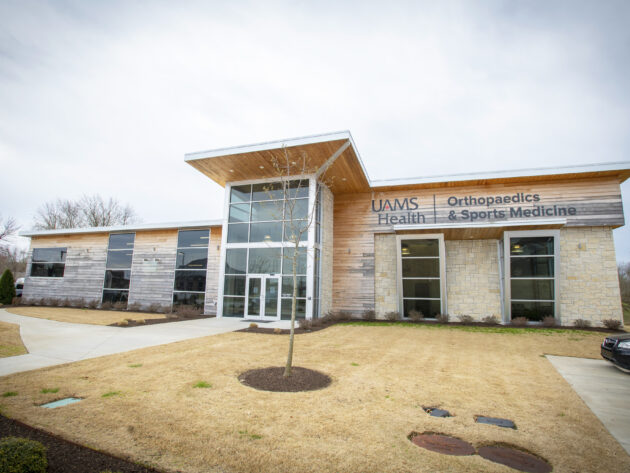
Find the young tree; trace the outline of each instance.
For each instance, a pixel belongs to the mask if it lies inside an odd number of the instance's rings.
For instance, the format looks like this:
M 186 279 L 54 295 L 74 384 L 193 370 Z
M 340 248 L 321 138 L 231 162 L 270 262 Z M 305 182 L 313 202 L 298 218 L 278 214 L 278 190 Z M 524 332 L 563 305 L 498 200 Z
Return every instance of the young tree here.
M 301 177 L 315 174 L 316 168 L 309 166 L 308 156 L 304 153 L 297 157 L 291 156 L 287 148 L 283 148 L 282 156 L 273 158 L 272 163 L 275 170 L 280 179 L 281 193 L 284 211 L 284 227 L 285 237 L 292 245 L 292 251 L 287 258 L 291 263 L 293 287 L 291 302 L 291 316 L 288 354 L 283 377 L 291 377 L 292 370 L 295 322 L 296 316 L 298 287 L 297 280 L 297 273 L 300 254 L 300 248 L 307 249 L 299 245 L 314 223 L 316 210 L 316 204 L 308 199 L 308 204 L 305 209 L 303 205 L 304 200 L 296 199 L 300 192 Z
M 86 196 L 76 201 L 61 199 L 44 203 L 37 211 L 34 224 L 35 229 L 45 230 L 65 228 L 98 227 L 130 224 L 137 220 L 135 212 L 130 205 L 124 205 L 113 198 L 105 200 L 99 195 Z
M 13 275 L 9 269 L 6 269 L 0 278 L 0 304 L 10 304 L 15 296 L 16 298 L 15 283 Z

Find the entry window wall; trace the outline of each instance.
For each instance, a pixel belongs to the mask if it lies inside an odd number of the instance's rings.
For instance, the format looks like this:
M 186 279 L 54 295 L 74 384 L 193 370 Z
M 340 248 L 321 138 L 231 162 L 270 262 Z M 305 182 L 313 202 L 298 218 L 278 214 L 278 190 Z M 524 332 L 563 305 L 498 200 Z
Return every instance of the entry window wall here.
M 509 268 L 510 308 L 511 318 L 524 317 L 531 321 L 541 321 L 548 316 L 555 316 L 555 309 L 556 289 L 555 284 L 556 244 L 554 236 L 509 236 Z
M 135 237 L 135 233 L 124 233 L 122 234 L 110 234 L 109 241 L 103 290 L 102 301 L 111 303 L 128 301 L 133 253 Z
M 67 248 L 37 248 L 33 250 L 30 277 L 63 277 L 65 268 L 65 261 L 67 252 Z
M 403 317 L 410 317 L 411 311 L 416 311 L 426 318 L 434 318 L 442 313 L 442 289 L 443 267 L 441 255 L 442 241 L 438 238 L 427 238 L 415 239 L 399 237 L 400 262 Z
M 205 299 L 207 263 L 208 259 L 209 229 L 199 229 L 197 230 L 180 230 L 178 234 L 178 243 L 173 294 L 173 305 L 191 305 L 203 309 Z

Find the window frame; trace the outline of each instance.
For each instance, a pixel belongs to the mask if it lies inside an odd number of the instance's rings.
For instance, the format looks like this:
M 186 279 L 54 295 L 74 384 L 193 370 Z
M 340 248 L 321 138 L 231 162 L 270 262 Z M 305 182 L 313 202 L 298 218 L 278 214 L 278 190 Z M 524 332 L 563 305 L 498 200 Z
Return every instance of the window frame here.
M 135 250 L 135 241 L 137 236 L 136 232 L 122 231 L 117 232 L 110 232 L 108 236 L 106 253 L 105 264 L 105 269 L 103 275 L 103 280 L 101 294 L 101 303 L 105 302 L 103 298 L 106 291 L 119 293 L 126 292 L 127 296 L 126 302 L 129 303 L 133 278 L 133 261 Z M 116 235 L 120 235 L 123 234 L 133 234 L 133 245 L 131 248 L 131 260 L 129 268 L 112 268 L 108 267 L 107 262 L 109 258 L 109 251 L 118 252 L 129 251 L 129 248 L 118 248 L 110 249 L 110 244 L 111 236 Z M 129 286 L 127 289 L 111 288 L 106 288 L 107 274 L 108 271 L 129 271 L 130 274 L 129 279 Z
M 210 248 L 210 243 L 212 236 L 212 230 L 209 226 L 205 228 L 179 228 L 178 231 L 175 252 L 175 260 L 173 270 L 173 282 L 171 294 L 171 308 L 176 307 L 175 298 L 176 294 L 203 294 L 203 304 L 201 308 L 204 314 L 206 307 L 206 296 L 208 288 L 208 262 L 210 258 L 209 254 Z M 178 256 L 180 250 L 185 250 L 188 249 L 206 249 L 206 267 L 202 269 L 194 268 L 178 268 Z M 178 272 L 194 272 L 204 272 L 204 291 L 178 290 L 176 285 Z M 180 233 L 189 231 L 207 231 L 208 233 L 206 246 L 179 246 Z
M 560 319 L 559 302 L 560 252 L 560 230 L 523 230 L 521 231 L 505 231 L 503 235 L 504 259 L 504 308 L 504 323 L 511 323 L 512 317 L 512 308 L 511 285 L 511 260 L 513 256 L 511 252 L 510 240 L 513 238 L 524 237 L 553 237 L 553 255 L 530 255 L 516 256 L 516 258 L 535 257 L 554 257 L 554 276 L 535 278 L 530 277 L 514 278 L 524 280 L 537 279 L 552 280 L 554 300 L 532 299 L 517 299 L 517 301 L 528 302 L 553 302 L 554 306 L 554 317 L 558 323 Z M 529 324 L 537 324 L 542 323 L 537 321 L 528 321 Z
M 28 275 L 29 278 L 47 279 L 52 279 L 56 280 L 65 278 L 65 271 L 66 261 L 68 253 L 68 247 L 39 247 L 37 248 L 33 248 L 31 253 L 30 264 Z M 61 276 L 41 276 L 33 275 L 32 272 L 33 264 L 49 264 L 58 265 L 63 264 L 63 270 Z M 65 250 L 62 262 L 54 261 L 34 261 L 34 255 L 36 250 Z
M 396 277 L 397 281 L 398 311 L 402 320 L 409 320 L 409 317 L 404 317 L 404 301 L 403 288 L 402 265 L 402 256 L 401 245 L 403 241 L 408 240 L 426 240 L 424 239 L 438 240 L 438 248 L 440 291 L 440 314 L 444 314 L 448 313 L 448 306 L 446 286 L 446 256 L 444 238 L 444 233 L 437 233 L 433 234 L 414 234 L 396 235 L 397 267 Z M 431 300 L 438 300 L 434 298 L 406 298 L 408 299 Z M 436 257 L 415 257 L 419 259 L 425 258 L 432 259 Z M 415 278 L 418 279 L 438 279 L 436 278 Z M 435 317 L 424 317 L 428 319 L 435 319 Z

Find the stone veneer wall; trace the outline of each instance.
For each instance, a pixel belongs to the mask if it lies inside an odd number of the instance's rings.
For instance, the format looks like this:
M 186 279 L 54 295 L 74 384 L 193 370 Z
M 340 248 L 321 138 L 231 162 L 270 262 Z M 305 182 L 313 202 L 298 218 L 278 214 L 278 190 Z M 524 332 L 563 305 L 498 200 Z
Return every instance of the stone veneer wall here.
M 206 280 L 206 288 L 204 314 L 209 315 L 216 315 L 218 300 L 218 292 L 220 268 L 220 261 L 222 234 L 222 226 L 211 227 L 210 232 L 207 267 Z
M 136 232 L 133 251 L 133 257 L 131 271 L 131 279 L 128 304 L 139 304 L 145 309 L 152 304 L 157 303 L 164 307 L 171 308 L 174 279 L 174 272 L 176 257 L 178 230 L 167 230 Z
M 397 261 L 396 234 L 374 234 L 375 270 L 374 287 L 375 295 L 375 310 L 377 318 L 384 319 L 387 312 L 398 312 L 397 277 Z
M 558 300 L 561 325 L 572 325 L 575 319 L 588 319 L 595 325 L 602 325 L 602 321 L 606 319 L 623 320 L 612 228 L 608 227 L 570 227 L 561 229 L 559 246 L 560 272 L 558 281 L 559 289 Z
M 479 322 L 483 317 L 495 315 L 499 322 L 501 318 L 501 297 L 499 273 L 498 245 L 497 240 L 445 240 L 446 262 L 446 283 L 448 312 L 452 321 L 457 321 L 457 315 L 469 315 Z
M 332 310 L 332 296 L 333 290 L 332 286 L 333 276 L 333 245 L 334 197 L 331 191 L 327 187 L 322 185 L 322 220 L 321 224 L 322 232 L 321 251 L 320 255 L 321 259 L 320 290 L 321 297 L 320 302 L 320 313 L 322 316 Z

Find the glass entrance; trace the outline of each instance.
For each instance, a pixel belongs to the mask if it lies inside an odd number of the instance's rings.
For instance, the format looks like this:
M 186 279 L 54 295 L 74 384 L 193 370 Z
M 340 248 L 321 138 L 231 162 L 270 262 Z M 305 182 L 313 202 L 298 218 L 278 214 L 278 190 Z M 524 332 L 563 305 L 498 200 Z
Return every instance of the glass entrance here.
M 265 320 L 277 320 L 280 318 L 279 305 L 279 277 L 267 275 L 248 275 L 247 280 L 247 291 L 246 318 Z

